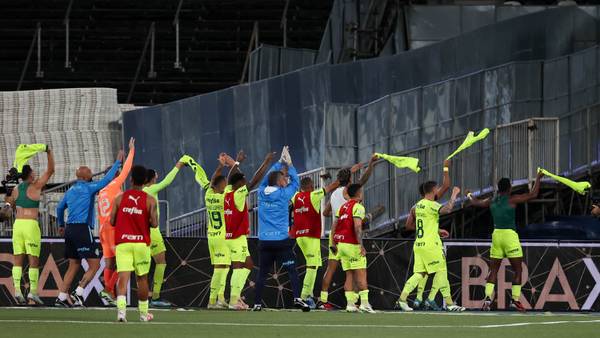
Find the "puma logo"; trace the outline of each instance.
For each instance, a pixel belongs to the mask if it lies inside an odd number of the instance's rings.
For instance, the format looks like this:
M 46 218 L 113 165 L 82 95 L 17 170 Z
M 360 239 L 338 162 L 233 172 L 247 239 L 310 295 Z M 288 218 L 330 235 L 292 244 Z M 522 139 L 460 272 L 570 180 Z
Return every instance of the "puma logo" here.
M 136 198 L 131 195 L 129 195 L 128 198 L 129 199 L 133 201 L 135 201 L 133 202 L 137 205 L 136 206 L 138 205 L 138 201 L 140 197 L 139 195 L 137 198 Z
M 305 203 L 304 199 L 306 198 L 304 197 L 297 197 L 298 200 L 302 202 L 303 205 Z
M 229 208 L 230 205 L 230 201 L 227 199 L 225 199 L 225 202 Z

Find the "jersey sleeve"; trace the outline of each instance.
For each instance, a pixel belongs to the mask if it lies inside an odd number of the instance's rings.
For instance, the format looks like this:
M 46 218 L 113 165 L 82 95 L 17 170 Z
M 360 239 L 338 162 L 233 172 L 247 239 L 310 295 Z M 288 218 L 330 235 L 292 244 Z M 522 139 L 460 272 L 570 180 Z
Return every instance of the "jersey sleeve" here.
M 127 157 L 124 163 L 121 171 L 119 175 L 114 179 L 115 183 L 119 186 L 123 185 L 131 170 L 133 163 L 134 156 L 135 152 L 134 148 L 129 151 L 129 152 Z
M 150 193 L 151 194 L 157 194 L 171 184 L 179 171 L 179 168 L 175 167 L 164 177 L 165 178 L 158 183 L 157 183 L 149 187 Z
M 352 210 L 353 218 L 365 219 L 366 213 L 365 209 L 363 205 L 359 203 L 356 203 L 353 207 L 353 212 Z
M 234 193 L 234 202 L 237 210 L 239 211 L 243 211 L 245 207 L 246 199 L 249 193 L 246 185 L 244 185 L 236 190 Z
M 321 208 L 321 202 L 325 196 L 325 189 L 321 188 L 322 189 L 315 190 L 311 192 L 310 197 L 313 208 L 318 212 L 320 212 Z
M 444 206 L 436 201 L 434 201 L 433 204 L 434 208 L 435 208 L 439 214 L 440 209 Z

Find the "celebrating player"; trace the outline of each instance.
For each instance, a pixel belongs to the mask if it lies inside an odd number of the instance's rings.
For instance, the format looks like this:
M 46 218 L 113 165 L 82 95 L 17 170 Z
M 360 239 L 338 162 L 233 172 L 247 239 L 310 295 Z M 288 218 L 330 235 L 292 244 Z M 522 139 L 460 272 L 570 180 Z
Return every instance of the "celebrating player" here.
M 540 189 L 540 180 L 544 175 L 539 171 L 533 188 L 530 193 L 515 195 L 511 195 L 512 188 L 510 179 L 506 178 L 501 178 L 498 183 L 498 193 L 496 197 L 482 200 L 475 198 L 469 193 L 467 195 L 470 200 L 472 205 L 482 208 L 490 208 L 494 223 L 494 230 L 492 234 L 492 244 L 490 252 L 489 273 L 485 289 L 485 298 L 482 309 L 489 312 L 493 299 L 493 294 L 495 285 L 497 281 L 497 274 L 503 259 L 508 258 L 514 272 L 512 283 L 512 296 L 510 308 L 523 312 L 526 310 L 520 301 L 521 292 L 522 272 L 523 253 L 518 234 L 516 231 L 516 205 L 526 202 L 537 197 Z
M 98 197 L 98 219 L 100 227 L 100 242 L 102 247 L 103 257 L 105 262 L 104 275 L 105 290 L 110 294 L 102 296 L 110 305 L 115 305 L 113 299 L 115 296 L 115 286 L 118 278 L 118 274 L 116 270 L 115 253 L 115 236 L 114 229 L 110 221 L 111 212 L 113 208 L 113 203 L 116 197 L 122 193 L 122 188 L 133 164 L 135 149 L 135 141 L 132 137 L 129 142 L 129 152 L 122 169 L 118 176 L 99 192 Z
M 28 274 L 30 287 L 27 299 L 38 305 L 44 305 L 37 292 L 39 275 L 39 258 L 41 246 L 41 234 L 38 222 L 38 218 L 40 199 L 42 190 L 53 174 L 55 169 L 54 157 L 51 150 L 46 145 L 46 150 L 48 162 L 48 166 L 45 172 L 38 179 L 29 165 L 24 165 L 21 170 L 20 179 L 23 181 L 13 189 L 11 195 L 5 199 L 11 207 L 16 208 L 16 219 L 14 223 L 12 237 L 14 261 L 12 271 L 15 293 L 16 304 L 23 305 L 27 303 L 21 291 L 21 280 L 24 260 L 27 257 L 29 264 Z
M 331 250 L 338 255 L 341 261 L 342 267 L 346 274 L 346 278 L 344 286 L 347 303 L 346 311 L 351 312 L 360 312 L 375 313 L 370 304 L 368 298 L 367 269 L 366 251 L 363 244 L 362 233 L 362 223 L 365 216 L 365 207 L 360 203 L 362 199 L 362 189 L 360 184 L 352 184 L 348 186 L 347 192 L 350 200 L 343 205 L 337 212 L 337 218 L 332 227 L 333 237 L 332 246 Z M 355 295 L 354 288 L 355 284 L 359 290 L 358 294 L 360 298 L 360 306 L 358 309 L 355 304 L 358 300 Z
M 338 188 L 340 182 L 337 180 L 325 187 L 317 190 L 314 189 L 314 181 L 309 177 L 304 177 L 300 183 L 301 191 L 295 194 L 292 199 L 293 207 L 293 218 L 294 222 L 290 232 L 290 237 L 295 239 L 305 258 L 306 264 L 306 269 L 301 296 L 311 308 L 315 308 L 316 304 L 313 298 L 313 291 L 318 269 L 322 266 L 320 240 L 322 231 L 321 210 L 321 203 L 325 195 Z
M 160 298 L 161 289 L 164 279 L 164 275 L 166 268 L 166 247 L 159 227 L 154 227 L 150 229 L 151 241 L 151 253 L 152 257 L 155 262 L 155 268 L 153 278 L 152 298 L 150 304 L 153 307 L 171 307 L 172 303 Z M 179 160 L 173 169 L 167 174 L 163 180 L 157 183 L 158 177 L 158 173 L 152 169 L 146 169 L 146 182 L 143 191 L 153 197 L 157 202 L 156 206 L 158 218 L 160 222 L 160 208 L 158 202 L 158 193 L 163 190 L 171 184 L 180 170 L 185 164 Z
M 337 179 L 340 183 L 339 187 L 331 193 L 330 201 L 323 212 L 323 216 L 332 216 L 332 225 L 336 220 L 337 212 L 342 205 L 347 202 L 346 194 L 347 196 L 346 188 L 350 183 L 353 174 L 357 172 L 362 167 L 362 163 L 358 163 L 349 169 L 345 168 L 338 171 L 337 175 Z M 319 301 L 317 305 L 320 309 L 333 310 L 335 307 L 328 302 L 328 291 L 334 275 L 339 265 L 339 259 L 338 255 L 330 251 L 328 257 L 327 267 L 323 278 Z M 374 164 L 378 157 L 374 154 L 370 160 L 366 170 L 360 178 L 358 184 L 364 186 L 370 177 L 373 170 Z M 330 232 L 329 241 L 330 247 L 333 234 Z M 354 298 L 358 298 L 357 294 Z
M 233 270 L 230 283 L 231 288 L 229 308 L 235 310 L 244 310 L 248 309 L 248 305 L 241 299 L 241 293 L 248 277 L 254 266 L 253 261 L 248 249 L 247 235 L 249 234 L 249 218 L 248 207 L 246 199 L 249 193 L 263 178 L 267 171 L 275 153 L 269 152 L 249 183 L 246 178 L 239 168 L 240 163 L 246 159 L 244 152 L 240 151 L 237 156 L 236 161 L 232 162 L 230 157 L 227 157 L 231 168 L 228 177 L 228 185 L 226 188 L 224 202 L 224 211 L 226 231 L 226 243 L 230 251 L 231 257 L 231 262 Z
M 57 207 L 57 220 L 60 234 L 65 237 L 65 256 L 69 261 L 69 265 L 64 277 L 62 286 L 54 306 L 62 307 L 83 306 L 83 297 L 84 289 L 94 277 L 99 268 L 100 262 L 100 252 L 92 234 L 92 230 L 94 226 L 94 196 L 111 182 L 120 166 L 123 158 L 123 151 L 120 151 L 117 160 L 101 180 L 92 182 L 92 173 L 89 167 L 83 166 L 77 169 L 76 174 L 78 181 L 67 191 Z M 71 295 L 70 299 L 67 299 L 71 284 L 80 267 L 82 258 L 88 262 L 88 269 L 84 274 L 75 290 Z M 65 228 L 64 212 L 67 208 L 69 212 Z M 101 292 L 101 296 L 107 294 Z
M 158 228 L 157 200 L 143 191 L 143 186 L 146 180 L 146 169 L 141 166 L 134 166 L 131 173 L 132 188 L 116 198 L 114 203 L 116 207 L 111 210 L 111 223 L 115 228 L 115 235 L 117 270 L 119 274 L 117 292 L 117 318 L 119 322 L 126 322 L 127 289 L 131 273 L 135 271 L 138 294 L 138 305 L 140 317 L 140 321 L 145 322 L 153 320 L 153 315 L 148 310 L 148 296 L 149 292 L 148 275 L 150 268 L 151 252 L 150 247 L 151 241 L 150 228 Z

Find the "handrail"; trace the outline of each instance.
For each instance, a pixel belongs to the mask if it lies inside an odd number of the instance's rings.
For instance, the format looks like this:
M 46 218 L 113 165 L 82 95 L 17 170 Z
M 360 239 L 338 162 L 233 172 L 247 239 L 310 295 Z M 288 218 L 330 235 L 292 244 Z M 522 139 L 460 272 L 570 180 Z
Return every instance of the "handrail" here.
M 134 91 L 135 86 L 137 83 L 140 71 L 145 59 L 146 53 L 151 40 L 153 40 L 154 33 L 155 29 L 155 22 L 152 22 L 146 38 L 145 42 L 136 70 L 134 77 L 131 84 L 127 99 L 127 103 L 131 103 L 131 99 Z

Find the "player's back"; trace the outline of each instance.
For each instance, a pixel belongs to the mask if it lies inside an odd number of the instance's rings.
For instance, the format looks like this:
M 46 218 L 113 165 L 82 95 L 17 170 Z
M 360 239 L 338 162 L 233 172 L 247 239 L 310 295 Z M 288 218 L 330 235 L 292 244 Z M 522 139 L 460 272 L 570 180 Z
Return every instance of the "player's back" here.
M 415 206 L 416 237 L 414 244 L 415 248 L 427 248 L 433 246 L 441 246 L 441 240 L 439 234 L 439 210 L 441 209 L 442 205 L 437 202 L 426 199 L 421 199 Z
M 147 193 L 139 190 L 128 190 L 123 193 L 118 209 L 115 224 L 115 244 L 126 243 L 145 243 L 150 246 L 150 214 L 148 210 L 147 199 L 150 198 Z
M 117 197 L 122 191 L 121 185 L 116 182 L 116 180 L 113 180 L 104 188 L 99 192 L 98 197 L 98 219 L 100 226 L 100 231 L 106 230 L 110 230 L 111 227 L 110 222 L 110 216 L 113 206 L 114 201 Z

